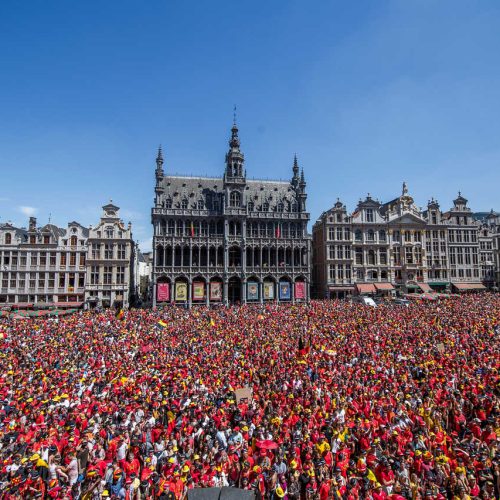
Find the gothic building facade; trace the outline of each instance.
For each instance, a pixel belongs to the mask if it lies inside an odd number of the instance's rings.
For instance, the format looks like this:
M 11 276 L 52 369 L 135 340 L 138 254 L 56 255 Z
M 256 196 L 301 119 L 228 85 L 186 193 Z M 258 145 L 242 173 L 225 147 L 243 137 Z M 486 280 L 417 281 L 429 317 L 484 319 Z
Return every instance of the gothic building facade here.
M 252 180 L 247 178 L 237 127 L 234 123 L 225 160 L 225 170 L 222 177 L 189 177 L 165 174 L 163 155 L 160 147 L 156 161 L 155 205 L 152 209 L 153 239 L 153 304 L 174 303 L 189 306 L 196 304 L 261 303 L 267 301 L 305 301 L 309 300 L 311 239 L 306 229 L 310 216 L 306 209 L 306 182 L 295 157 L 291 181 Z

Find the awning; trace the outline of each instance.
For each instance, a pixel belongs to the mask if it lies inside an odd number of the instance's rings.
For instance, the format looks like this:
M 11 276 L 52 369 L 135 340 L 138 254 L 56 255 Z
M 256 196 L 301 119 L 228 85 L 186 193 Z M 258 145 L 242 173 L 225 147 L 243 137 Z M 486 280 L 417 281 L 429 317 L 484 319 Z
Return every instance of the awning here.
M 356 284 L 356 287 L 358 291 L 360 294 L 369 293 L 375 293 L 376 291 L 375 286 L 372 284 Z
M 82 303 L 84 302 L 55 302 L 53 305 L 56 307 L 75 307 L 77 308 L 84 304 Z
M 484 284 L 479 283 L 452 283 L 454 287 L 458 289 L 459 290 L 483 290 L 487 288 L 483 285 Z
M 25 303 L 21 302 L 19 303 L 14 303 L 11 305 L 12 309 L 27 308 L 32 308 L 34 304 L 30 303 Z
M 418 285 L 423 292 L 432 292 L 432 290 L 429 284 L 425 283 L 421 282 L 423 283 L 418 283 Z
M 383 282 L 385 283 L 376 283 L 374 284 L 376 289 L 379 290 L 394 290 L 394 286 L 390 283 Z
M 354 286 L 348 285 L 337 285 L 333 286 L 329 286 L 328 289 L 331 291 L 336 291 L 341 290 L 339 291 L 346 290 L 353 290 L 354 288 Z
M 435 282 L 428 282 L 428 283 L 431 287 L 434 286 L 446 286 L 450 283 L 448 282 L 439 282 L 433 281 Z
M 407 284 L 406 287 L 407 289 L 411 289 L 415 290 L 420 288 L 419 287 L 418 285 L 411 284 Z

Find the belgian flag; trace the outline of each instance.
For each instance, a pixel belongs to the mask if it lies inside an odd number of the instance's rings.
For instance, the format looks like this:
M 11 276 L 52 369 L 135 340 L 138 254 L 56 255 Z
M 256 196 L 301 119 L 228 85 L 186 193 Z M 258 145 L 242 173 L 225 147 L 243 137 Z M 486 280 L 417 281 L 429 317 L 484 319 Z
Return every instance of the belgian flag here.
M 120 309 L 116 314 L 116 319 L 121 320 L 123 319 L 125 313 L 124 313 L 123 309 Z
M 160 320 L 157 323 L 157 327 L 161 330 L 162 330 L 168 326 L 164 321 Z

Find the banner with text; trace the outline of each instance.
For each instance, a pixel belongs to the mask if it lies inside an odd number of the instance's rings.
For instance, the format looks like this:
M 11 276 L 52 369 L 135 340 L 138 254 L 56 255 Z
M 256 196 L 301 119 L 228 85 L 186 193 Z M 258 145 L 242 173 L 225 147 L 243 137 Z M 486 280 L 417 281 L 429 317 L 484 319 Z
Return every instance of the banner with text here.
M 295 299 L 298 300 L 303 300 L 306 298 L 305 295 L 305 282 L 296 282 L 295 285 Z
M 247 285 L 247 300 L 258 300 L 259 298 L 259 291 L 258 287 L 259 287 L 258 283 L 254 282 L 248 282 Z
M 193 300 L 197 301 L 202 300 L 204 300 L 205 296 L 205 283 L 203 282 L 193 282 Z
M 187 284 L 182 282 L 177 282 L 175 286 L 175 300 L 179 302 L 183 302 L 187 301 L 187 290 L 188 292 Z
M 157 286 L 157 301 L 160 302 L 165 302 L 169 301 L 170 297 L 170 284 L 168 283 L 158 283 Z
M 210 300 L 213 301 L 221 301 L 222 299 L 222 283 L 218 282 L 211 282 L 210 285 Z
M 290 282 L 281 281 L 279 285 L 279 296 L 280 300 L 290 300 L 291 296 Z
M 264 290 L 263 291 L 263 295 L 265 300 L 273 300 L 274 298 L 274 283 L 272 282 L 264 282 L 263 286 Z

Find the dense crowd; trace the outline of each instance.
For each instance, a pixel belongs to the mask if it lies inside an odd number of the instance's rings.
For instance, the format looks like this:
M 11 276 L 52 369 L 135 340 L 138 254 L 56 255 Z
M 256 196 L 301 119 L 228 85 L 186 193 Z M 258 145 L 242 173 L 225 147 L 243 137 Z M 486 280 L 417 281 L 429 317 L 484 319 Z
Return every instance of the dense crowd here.
M 82 312 L 60 319 L 0 320 L 0 498 L 85 499 L 186 499 L 191 488 L 230 486 L 253 491 L 258 499 L 499 499 L 500 473 L 499 353 L 500 295 L 483 294 L 439 301 L 372 307 L 337 301 L 312 302 L 308 305 L 264 305 L 188 311 L 176 308 L 129 311 L 117 317 L 114 312 Z

